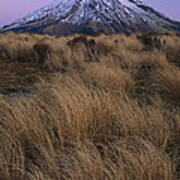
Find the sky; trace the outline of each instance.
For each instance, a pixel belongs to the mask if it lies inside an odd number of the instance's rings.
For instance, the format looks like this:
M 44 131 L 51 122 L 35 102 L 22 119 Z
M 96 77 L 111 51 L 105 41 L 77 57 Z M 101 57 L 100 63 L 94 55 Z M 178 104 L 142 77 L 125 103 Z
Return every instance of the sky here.
M 161 12 L 167 16 L 175 20 L 180 21 L 180 0 L 141 0 L 148 5 L 152 6 L 152 7 Z
M 0 0 L 0 26 L 2 26 L 10 23 L 21 17 L 22 17 L 32 12 L 33 11 L 37 10 L 43 6 L 53 1 L 54 0 Z
M 2 26 L 6 24 L 8 24 L 14 21 L 18 18 L 20 18 L 35 10 L 36 10 L 45 5 L 53 1 L 54 0 L 0 0 L 0 26 Z M 141 0 L 145 3 L 151 6 L 157 10 L 161 12 L 167 16 L 173 19 L 180 21 L 180 0 Z

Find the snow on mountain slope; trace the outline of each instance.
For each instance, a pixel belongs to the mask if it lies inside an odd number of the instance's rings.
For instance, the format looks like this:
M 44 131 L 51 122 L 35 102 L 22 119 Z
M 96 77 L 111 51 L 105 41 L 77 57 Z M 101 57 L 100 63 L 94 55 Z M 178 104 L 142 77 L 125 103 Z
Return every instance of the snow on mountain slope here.
M 64 35 L 75 33 L 103 32 L 110 33 L 118 33 L 122 32 L 126 33 L 139 32 L 147 32 L 151 31 L 162 32 L 171 30 L 172 31 L 180 31 L 180 23 L 172 20 L 148 6 L 138 0 L 54 0 L 53 2 L 46 6 L 16 21 L 9 25 L 4 26 L 0 31 L 7 31 L 12 30 L 16 32 L 34 32 L 55 34 Z M 53 32 L 53 28 L 54 30 L 56 33 Z

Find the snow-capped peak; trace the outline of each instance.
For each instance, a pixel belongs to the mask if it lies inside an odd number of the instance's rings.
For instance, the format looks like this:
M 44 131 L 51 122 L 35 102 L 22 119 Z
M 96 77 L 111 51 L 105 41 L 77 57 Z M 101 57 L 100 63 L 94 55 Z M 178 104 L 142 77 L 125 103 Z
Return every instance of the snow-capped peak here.
M 105 31 L 101 28 L 106 28 L 108 32 L 114 33 L 121 32 L 126 32 L 147 31 L 155 29 L 158 31 L 163 31 L 164 29 L 171 30 L 178 30 L 180 25 L 180 24 L 167 18 L 160 13 L 147 6 L 139 0 L 54 0 L 53 2 L 30 14 L 16 21 L 9 25 L 4 27 L 3 30 L 14 30 L 18 32 L 29 31 L 38 31 L 46 29 L 49 26 L 60 24 L 64 23 L 74 25 L 72 30 L 77 31 L 79 26 L 83 27 L 90 22 L 96 24 L 98 30 Z M 99 27 L 101 23 L 102 27 Z

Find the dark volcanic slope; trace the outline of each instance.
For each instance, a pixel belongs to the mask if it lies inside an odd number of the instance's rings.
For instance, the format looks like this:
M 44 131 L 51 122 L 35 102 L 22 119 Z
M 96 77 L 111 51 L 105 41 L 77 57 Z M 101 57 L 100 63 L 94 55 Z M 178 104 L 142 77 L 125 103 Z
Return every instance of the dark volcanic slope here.
M 42 8 L 23 18 L 16 21 L 9 25 L 4 26 L 0 31 L 4 32 L 12 30 L 18 33 L 21 32 L 27 32 L 44 33 L 60 35 L 66 35 L 76 33 L 85 33 L 89 34 L 97 32 L 110 33 L 125 33 L 127 34 L 135 32 L 160 32 L 173 31 L 180 32 L 180 23 L 172 20 L 148 6 L 138 0 L 57 0 L 52 3 Z

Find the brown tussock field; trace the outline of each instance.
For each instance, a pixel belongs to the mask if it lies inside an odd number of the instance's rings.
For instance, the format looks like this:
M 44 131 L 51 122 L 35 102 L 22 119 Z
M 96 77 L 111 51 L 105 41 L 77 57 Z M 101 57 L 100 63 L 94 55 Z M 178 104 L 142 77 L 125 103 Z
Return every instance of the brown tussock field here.
M 0 36 L 0 179 L 5 180 L 105 180 L 178 180 L 180 176 L 180 71 L 180 36 L 174 33 L 158 34 L 135 34 L 129 37 L 122 35 L 99 35 L 95 36 L 75 35 L 67 37 L 57 37 L 44 35 L 8 33 Z

